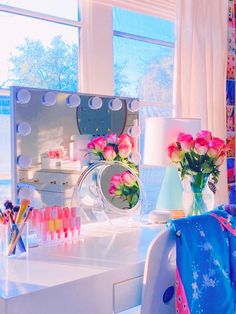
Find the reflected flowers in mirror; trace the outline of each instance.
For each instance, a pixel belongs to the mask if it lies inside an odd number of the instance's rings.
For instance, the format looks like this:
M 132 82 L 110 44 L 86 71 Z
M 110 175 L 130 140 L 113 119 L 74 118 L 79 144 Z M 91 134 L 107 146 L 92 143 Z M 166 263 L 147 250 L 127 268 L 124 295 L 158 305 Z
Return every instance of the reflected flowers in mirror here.
M 120 174 L 114 174 L 110 181 L 109 194 L 114 197 L 121 198 L 123 202 L 127 201 L 128 203 L 129 208 L 133 208 L 138 203 L 140 195 L 140 191 L 137 179 L 134 174 L 133 174 L 129 171 L 125 171 Z

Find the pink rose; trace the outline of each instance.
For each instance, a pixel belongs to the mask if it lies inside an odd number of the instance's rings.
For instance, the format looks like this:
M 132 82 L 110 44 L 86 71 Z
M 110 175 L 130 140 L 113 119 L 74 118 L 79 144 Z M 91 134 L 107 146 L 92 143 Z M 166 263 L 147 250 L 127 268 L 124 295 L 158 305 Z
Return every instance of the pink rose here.
M 110 184 L 116 187 L 116 188 L 122 185 L 123 185 L 123 181 L 121 175 L 119 174 L 114 174 L 111 179 Z
M 216 157 L 220 154 L 222 150 L 225 146 L 225 142 L 222 140 L 218 138 L 214 137 L 213 137 L 211 141 L 209 143 L 209 148 L 207 153 L 209 157 L 215 158 Z
M 116 187 L 113 185 L 111 185 L 108 192 L 109 192 L 110 195 L 115 195 Z
M 103 136 L 99 136 L 101 137 L 98 137 L 92 140 L 93 145 L 94 143 L 94 148 L 97 152 L 101 152 L 103 151 L 107 144 L 107 143 L 104 137 Z
M 132 148 L 130 144 L 128 144 L 121 142 L 123 143 L 119 144 L 118 149 L 118 153 L 121 158 L 128 158 L 128 157 L 131 153 L 132 152 Z
M 123 144 L 130 145 L 132 149 L 134 146 L 134 141 L 132 137 L 127 134 L 122 134 L 119 139 L 119 144 Z
M 92 141 L 88 143 L 87 146 L 88 149 L 94 149 L 94 145 L 93 141 Z
M 178 142 L 180 143 L 181 147 L 184 152 L 189 152 L 191 149 L 193 145 L 193 138 L 191 134 L 186 134 L 181 132 L 178 136 L 177 141 Z
M 220 166 L 222 165 L 225 159 L 226 155 L 225 151 L 222 151 L 220 154 L 214 161 L 215 166 L 219 167 Z
M 194 142 L 194 150 L 197 154 L 201 155 L 205 155 L 207 153 L 209 146 L 209 141 L 202 137 L 198 137 Z
M 171 160 L 172 162 L 177 163 L 183 160 L 185 154 L 184 153 L 178 146 L 179 145 L 175 142 L 168 146 L 167 150 L 167 154 Z
M 114 133 L 106 135 L 106 139 L 108 143 L 113 144 L 117 144 L 118 142 L 118 138 L 116 134 L 117 133 Z
M 210 131 L 208 131 L 202 130 L 198 132 L 196 137 L 199 138 L 203 138 L 207 140 L 208 141 L 212 140 L 212 135 Z
M 115 159 L 116 157 L 116 153 L 113 147 L 109 145 L 105 147 L 103 153 L 104 158 L 109 161 L 111 161 Z
M 122 173 L 121 176 L 122 179 L 124 184 L 129 187 L 131 187 L 135 184 L 136 180 L 135 176 L 129 171 L 126 171 Z

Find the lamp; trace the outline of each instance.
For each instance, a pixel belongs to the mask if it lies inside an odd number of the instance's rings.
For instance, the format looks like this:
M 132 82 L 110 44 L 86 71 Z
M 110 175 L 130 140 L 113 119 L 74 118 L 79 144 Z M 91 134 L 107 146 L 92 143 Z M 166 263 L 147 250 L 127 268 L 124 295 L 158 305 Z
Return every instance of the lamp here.
M 144 150 L 144 155 L 143 162 L 145 165 L 166 167 L 165 175 L 161 187 L 157 201 L 156 208 L 158 211 L 162 210 L 167 211 L 174 210 L 173 214 L 183 209 L 182 200 L 182 186 L 177 169 L 174 165 L 170 165 L 171 163 L 166 153 L 168 145 L 176 141 L 177 137 L 180 132 L 189 133 L 194 135 L 201 129 L 201 120 L 199 119 L 171 118 L 157 117 L 147 117 L 145 121 Z M 158 214 L 158 212 L 154 210 L 153 215 Z

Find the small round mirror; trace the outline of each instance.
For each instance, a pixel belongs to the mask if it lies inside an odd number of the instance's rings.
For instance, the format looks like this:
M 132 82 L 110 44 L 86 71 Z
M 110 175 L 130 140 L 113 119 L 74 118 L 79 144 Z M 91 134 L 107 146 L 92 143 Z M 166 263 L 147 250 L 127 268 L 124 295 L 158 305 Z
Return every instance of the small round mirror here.
M 139 179 L 135 171 L 125 164 L 118 161 L 109 162 L 105 161 L 100 161 L 91 165 L 81 174 L 74 191 L 72 202 L 73 206 L 79 206 L 87 216 L 86 219 L 91 221 L 90 217 L 92 212 L 98 210 L 103 210 L 107 213 L 114 214 L 114 216 L 119 215 L 129 215 L 134 213 L 138 213 L 141 207 L 142 191 Z
M 141 203 L 141 191 L 139 179 L 137 175 L 134 170 L 127 165 L 120 162 L 113 162 L 107 163 L 99 170 L 97 181 L 98 186 L 98 190 L 101 198 L 104 204 L 105 209 L 113 211 L 120 214 L 129 214 L 135 211 L 140 207 Z

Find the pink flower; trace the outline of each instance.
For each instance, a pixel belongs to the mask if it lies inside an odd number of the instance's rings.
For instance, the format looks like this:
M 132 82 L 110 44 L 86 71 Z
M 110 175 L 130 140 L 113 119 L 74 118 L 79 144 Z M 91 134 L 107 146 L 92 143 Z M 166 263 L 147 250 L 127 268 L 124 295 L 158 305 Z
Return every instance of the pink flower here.
M 128 157 L 131 153 L 132 152 L 132 148 L 130 144 L 127 144 L 123 142 L 120 145 L 119 143 L 118 149 L 118 153 L 121 158 L 128 158 Z
M 222 140 L 218 138 L 214 137 L 213 137 L 211 141 L 209 143 L 209 148 L 207 153 L 209 157 L 215 158 L 220 154 L 222 150 L 225 146 L 225 142 Z
M 185 152 L 189 152 L 191 149 L 193 145 L 193 138 L 191 134 L 187 134 L 180 132 L 182 133 L 179 133 L 177 140 L 177 142 L 179 142 L 183 151 Z
M 109 161 L 111 161 L 115 159 L 116 157 L 116 153 L 113 147 L 109 145 L 105 147 L 103 153 L 104 158 Z
M 126 171 L 122 173 L 121 176 L 122 179 L 124 184 L 129 187 L 131 187 L 135 184 L 136 180 L 135 176 L 129 171 Z
M 90 149 L 94 149 L 94 145 L 93 141 L 91 141 L 87 144 L 87 148 Z
M 93 145 L 94 143 L 94 148 L 97 152 L 101 152 L 103 151 L 107 144 L 107 143 L 104 137 L 103 136 L 99 136 L 101 137 L 98 137 L 92 140 Z
M 179 145 L 175 142 L 168 146 L 167 150 L 167 154 L 170 158 L 172 162 L 177 163 L 183 160 L 185 154 L 184 153 L 178 146 Z
M 122 174 L 114 174 L 111 179 L 110 184 L 116 187 L 116 188 L 122 185 L 123 185 L 123 181 L 121 175 Z
M 130 147 L 133 148 L 134 146 L 134 141 L 132 137 L 131 137 L 127 134 L 122 134 L 119 139 L 119 144 L 124 144 L 132 146 Z
M 205 155 L 207 153 L 209 146 L 209 141 L 202 137 L 197 137 L 194 143 L 194 150 L 197 154 L 201 155 Z
M 218 167 L 222 165 L 225 159 L 226 155 L 225 151 L 222 151 L 218 157 L 214 160 L 214 165 Z
M 110 195 L 115 195 L 116 187 L 114 185 L 110 185 L 109 191 L 108 191 Z
M 196 137 L 199 138 L 203 138 L 207 140 L 207 141 L 211 141 L 212 139 L 212 135 L 210 131 L 202 130 L 198 132 Z
M 106 135 L 106 139 L 108 143 L 113 144 L 117 144 L 118 142 L 118 138 L 116 134 L 117 133 L 114 133 Z

